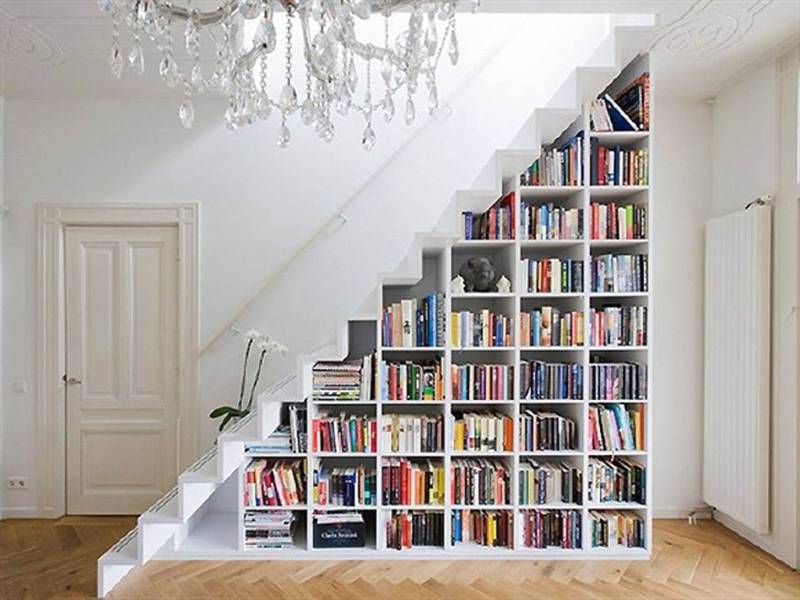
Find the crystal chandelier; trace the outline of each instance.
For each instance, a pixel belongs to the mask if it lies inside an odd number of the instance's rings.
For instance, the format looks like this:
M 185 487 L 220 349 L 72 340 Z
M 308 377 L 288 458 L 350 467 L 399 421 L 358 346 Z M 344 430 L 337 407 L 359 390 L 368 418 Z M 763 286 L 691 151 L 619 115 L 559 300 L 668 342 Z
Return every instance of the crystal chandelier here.
M 191 129 L 195 116 L 193 96 L 202 91 L 220 90 L 229 99 L 224 121 L 231 130 L 267 119 L 276 111 L 281 122 L 277 144 L 284 149 L 290 142 L 289 117 L 298 112 L 303 124 L 314 128 L 318 136 L 329 143 L 334 137 L 333 111 L 343 116 L 353 111 L 361 114 L 366 122 L 361 144 L 368 150 L 375 146 L 374 116 L 381 113 L 387 123 L 395 115 L 395 98 L 404 90 L 406 124 L 413 123 L 416 113 L 415 97 L 422 81 L 428 93 L 427 107 L 432 115 L 438 106 L 437 67 L 446 47 L 451 64 L 458 62 L 459 49 L 456 31 L 456 0 L 430 0 L 425 2 L 402 0 L 223 0 L 223 4 L 214 10 L 201 10 L 192 6 L 192 0 L 183 0 L 183 7 L 166 0 L 97 0 L 102 11 L 110 13 L 112 20 L 111 70 L 120 79 L 126 66 L 136 74 L 144 73 L 143 39 L 149 38 L 161 54 L 159 73 L 167 87 L 182 89 L 184 97 L 178 111 L 180 122 Z M 305 94 L 300 102 L 292 60 L 294 24 L 299 24 L 305 71 Z M 384 18 L 383 44 L 376 44 L 356 38 L 357 21 L 368 21 L 376 13 Z M 202 36 L 206 36 L 217 52 L 213 72 L 204 74 L 200 55 Z M 399 8 L 407 12 L 407 25 L 390 37 L 390 18 Z M 285 81 L 277 98 L 270 97 L 267 87 L 268 73 Z M 124 55 L 120 42 L 120 29 L 123 21 L 129 29 L 133 40 L 131 49 Z M 176 46 L 184 45 L 190 65 L 182 70 L 176 61 Z M 279 25 L 285 37 L 285 56 L 277 54 Z M 247 23 L 256 25 L 251 43 L 243 39 Z M 373 86 L 372 65 L 377 66 L 382 85 Z M 282 24 L 274 17 L 277 10 L 286 14 Z M 271 55 L 278 68 L 268 63 Z M 469 0 L 475 9 L 479 0 Z

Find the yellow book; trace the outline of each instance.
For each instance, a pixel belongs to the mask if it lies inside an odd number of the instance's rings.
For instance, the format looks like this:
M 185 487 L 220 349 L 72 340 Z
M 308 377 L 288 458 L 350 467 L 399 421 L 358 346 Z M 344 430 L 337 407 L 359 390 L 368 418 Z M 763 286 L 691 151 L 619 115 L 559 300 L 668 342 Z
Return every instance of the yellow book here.
M 453 312 L 450 316 L 451 326 L 451 342 L 452 346 L 457 347 L 459 346 L 460 333 L 459 326 L 459 322 L 458 313 Z

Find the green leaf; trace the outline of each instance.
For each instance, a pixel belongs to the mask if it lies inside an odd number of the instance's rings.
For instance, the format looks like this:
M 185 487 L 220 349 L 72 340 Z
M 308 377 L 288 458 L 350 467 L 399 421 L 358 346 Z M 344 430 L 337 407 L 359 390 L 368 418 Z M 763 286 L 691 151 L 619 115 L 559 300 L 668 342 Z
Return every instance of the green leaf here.
M 221 417 L 224 415 L 238 412 L 237 408 L 230 406 L 221 406 L 211 411 L 209 417 L 213 419 Z
M 223 420 L 222 421 L 219 427 L 219 431 L 222 431 L 227 424 L 234 416 L 233 414 L 227 414 Z

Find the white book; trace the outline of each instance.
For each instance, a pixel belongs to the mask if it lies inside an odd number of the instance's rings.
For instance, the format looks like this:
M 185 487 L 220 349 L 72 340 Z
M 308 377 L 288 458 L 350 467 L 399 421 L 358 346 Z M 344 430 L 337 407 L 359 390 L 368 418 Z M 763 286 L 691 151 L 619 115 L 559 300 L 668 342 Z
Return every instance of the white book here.
M 413 300 L 401 300 L 401 313 L 402 347 L 414 347 L 413 333 L 415 328 L 415 313 L 412 313 L 413 305 Z

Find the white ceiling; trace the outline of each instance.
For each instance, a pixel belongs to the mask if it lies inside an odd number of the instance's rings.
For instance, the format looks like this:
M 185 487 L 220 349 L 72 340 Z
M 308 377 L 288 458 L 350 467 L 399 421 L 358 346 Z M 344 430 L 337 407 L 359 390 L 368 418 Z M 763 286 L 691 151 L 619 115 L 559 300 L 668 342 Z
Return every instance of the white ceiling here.
M 689 97 L 708 97 L 749 65 L 800 39 L 800 0 L 483 0 L 481 12 L 596 12 L 657 14 L 661 24 L 652 48 L 661 66 L 659 73 L 660 88 L 671 94 Z M 142 78 L 125 78 L 119 82 L 110 75 L 107 63 L 110 39 L 110 19 L 98 10 L 96 0 L 0 0 L 0 96 L 15 98 L 150 96 L 166 95 L 168 91 L 159 81 L 151 59 L 149 74 Z M 462 39 L 462 45 L 468 44 L 470 39 Z M 196 6 L 207 2 L 195 0 Z

